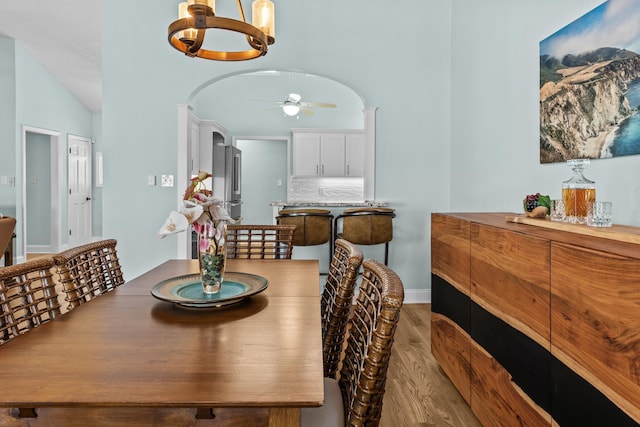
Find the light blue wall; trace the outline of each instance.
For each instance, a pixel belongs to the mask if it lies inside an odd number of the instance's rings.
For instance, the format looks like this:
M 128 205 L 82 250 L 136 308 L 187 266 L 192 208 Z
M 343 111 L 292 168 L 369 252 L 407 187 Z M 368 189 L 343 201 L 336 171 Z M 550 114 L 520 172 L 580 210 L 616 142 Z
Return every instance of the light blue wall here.
M 93 176 L 92 180 L 93 184 L 92 193 L 92 236 L 95 238 L 102 238 L 102 214 L 103 210 L 102 195 L 103 188 L 95 186 L 96 173 L 95 172 L 97 167 L 95 153 L 103 151 L 102 124 L 102 113 L 94 113 L 92 116 L 92 125 L 94 141 L 93 150 Z
M 194 114 L 201 119 L 214 119 L 225 127 L 232 134 L 263 136 L 290 135 L 290 128 L 360 129 L 364 128 L 363 100 L 360 95 L 344 85 L 330 78 L 315 76 L 299 72 L 279 71 L 279 76 L 267 74 L 246 74 L 227 77 L 211 83 L 193 95 Z M 286 117 L 280 108 L 273 108 L 277 101 L 283 101 L 291 91 L 300 94 L 303 101 L 329 102 L 337 105 L 335 109 L 313 108 L 314 114 L 310 115 L 301 114 L 297 117 Z
M 0 176 L 7 176 L 7 184 L 0 184 L 0 213 L 10 216 L 15 216 L 15 187 L 11 187 L 8 183 L 9 177 L 15 176 L 16 165 L 15 160 L 15 154 L 16 146 L 12 143 L 15 139 L 16 96 L 15 83 L 15 42 L 11 39 L 4 38 L 0 37 L 0 151 Z
M 26 142 L 26 167 L 27 213 L 27 245 L 51 246 L 51 179 L 51 155 L 50 136 L 28 132 Z
M 67 204 L 66 191 L 67 185 L 66 158 L 65 154 L 68 134 L 91 138 L 93 114 L 74 97 L 25 50 L 20 43 L 11 40 L 15 50 L 15 78 L 13 84 L 15 92 L 15 119 L 12 124 L 12 140 L 2 142 L 2 152 L 7 152 L 12 156 L 15 167 L 16 184 L 12 205 L 16 211 L 16 216 L 19 225 L 23 221 L 21 208 L 22 198 L 22 170 L 21 137 L 23 125 L 61 132 L 59 162 L 61 169 L 61 198 L 59 202 L 61 210 L 62 244 L 66 243 L 67 218 Z M 21 233 L 17 233 L 16 246 L 16 256 L 23 257 Z
M 273 212 L 269 202 L 276 200 L 286 200 L 287 166 L 287 140 L 238 140 L 236 145 L 242 152 L 242 215 L 244 224 L 270 224 L 273 220 Z M 277 186 L 279 180 L 282 186 Z M 262 171 L 258 175 L 256 171 Z
M 490 0 L 479 2 L 471 0 L 453 0 L 452 59 L 452 132 L 451 205 L 438 206 L 438 210 L 469 211 L 520 211 L 524 195 L 539 192 L 557 199 L 560 195 L 562 182 L 571 176 L 571 170 L 563 163 L 540 165 L 539 159 L 539 42 L 600 4 L 602 0 L 546 0 L 532 1 Z M 640 225 L 640 155 L 616 158 L 592 160 L 585 172 L 586 177 L 595 181 L 598 199 L 614 201 L 614 222 L 631 225 Z
M 103 95 L 103 128 L 105 168 L 103 235 L 118 238 L 124 272 L 130 279 L 176 255 L 176 241 L 174 235 L 158 241 L 156 233 L 169 211 L 175 209 L 181 189 L 146 186 L 147 175 L 176 174 L 177 130 L 177 109 L 199 85 L 213 78 L 236 71 L 260 68 L 295 69 L 332 77 L 364 96 L 370 106 L 378 106 L 376 133 L 376 198 L 387 201 L 397 209 L 394 240 L 391 246 L 390 265 L 399 273 L 407 288 L 427 291 L 430 284 L 429 211 L 449 203 L 448 183 L 450 156 L 450 18 L 451 0 L 408 0 L 393 6 L 376 5 L 364 0 L 318 2 L 305 0 L 276 3 L 276 42 L 265 57 L 248 62 L 226 63 L 188 58 L 171 48 L 166 41 L 166 27 L 176 16 L 177 0 L 145 0 L 137 2 L 114 0 L 103 3 Z M 219 11 L 223 16 L 237 16 L 233 4 L 220 4 Z M 123 28 L 136 28 L 136 41 L 132 44 L 131 33 Z M 372 250 L 371 254 L 381 259 L 382 251 Z

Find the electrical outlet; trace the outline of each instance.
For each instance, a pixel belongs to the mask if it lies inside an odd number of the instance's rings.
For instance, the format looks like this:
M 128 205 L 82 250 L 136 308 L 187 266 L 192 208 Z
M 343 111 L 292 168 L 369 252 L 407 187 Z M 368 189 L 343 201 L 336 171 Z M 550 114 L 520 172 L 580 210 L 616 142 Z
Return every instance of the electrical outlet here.
M 164 187 L 173 187 L 174 185 L 174 176 L 172 175 L 162 175 L 161 178 L 161 186 Z

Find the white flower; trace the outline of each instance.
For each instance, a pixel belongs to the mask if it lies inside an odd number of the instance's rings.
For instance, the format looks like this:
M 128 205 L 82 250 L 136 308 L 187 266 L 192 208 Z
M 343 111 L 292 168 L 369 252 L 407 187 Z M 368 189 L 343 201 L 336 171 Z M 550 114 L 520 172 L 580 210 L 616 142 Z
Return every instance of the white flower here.
M 158 236 L 162 238 L 170 234 L 181 232 L 187 230 L 188 226 L 192 225 L 195 231 L 199 233 L 204 232 L 205 229 L 213 227 L 218 231 L 217 227 L 220 222 L 235 222 L 230 216 L 223 206 L 223 200 L 213 198 L 211 190 L 206 189 L 204 181 L 213 176 L 206 172 L 200 172 L 198 175 L 192 178 L 183 198 L 183 206 L 179 207 L 178 211 L 172 211 L 162 227 L 158 232 Z
M 175 211 L 172 211 L 169 216 L 166 220 L 164 224 L 158 232 L 158 237 L 163 238 L 170 234 L 184 231 L 189 227 L 189 223 L 185 215 L 179 213 Z
M 179 213 L 185 216 L 189 224 L 192 224 L 198 220 L 202 215 L 204 211 L 203 206 L 186 201 L 185 200 L 184 206 L 180 208 Z

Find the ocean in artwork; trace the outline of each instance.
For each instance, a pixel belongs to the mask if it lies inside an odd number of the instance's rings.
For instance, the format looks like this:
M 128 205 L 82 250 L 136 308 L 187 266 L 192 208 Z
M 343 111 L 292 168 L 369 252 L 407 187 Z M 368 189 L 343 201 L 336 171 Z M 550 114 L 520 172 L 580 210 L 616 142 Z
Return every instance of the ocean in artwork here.
M 640 105 L 640 79 L 629 84 L 628 89 L 625 95 L 633 109 L 635 110 L 631 116 L 625 120 L 621 122 L 619 126 L 614 133 L 611 145 L 606 148 L 612 157 L 640 154 L 640 113 L 639 109 Z

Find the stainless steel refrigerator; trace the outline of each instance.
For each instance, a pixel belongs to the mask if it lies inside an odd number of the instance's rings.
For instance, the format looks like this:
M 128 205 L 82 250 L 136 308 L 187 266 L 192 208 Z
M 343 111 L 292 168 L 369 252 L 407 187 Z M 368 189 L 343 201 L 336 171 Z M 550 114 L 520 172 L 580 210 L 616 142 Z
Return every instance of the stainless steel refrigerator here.
M 218 144 L 214 142 L 213 153 L 213 185 L 214 197 L 218 198 L 222 197 L 225 203 L 225 207 L 229 213 L 231 217 L 237 220 L 241 219 L 242 193 L 242 153 L 237 147 Z

